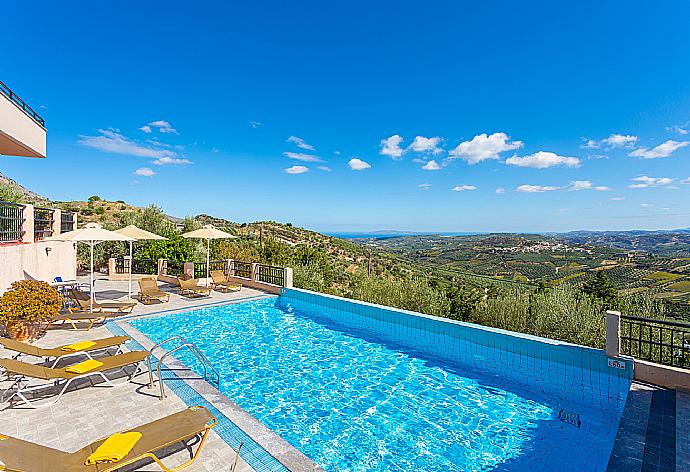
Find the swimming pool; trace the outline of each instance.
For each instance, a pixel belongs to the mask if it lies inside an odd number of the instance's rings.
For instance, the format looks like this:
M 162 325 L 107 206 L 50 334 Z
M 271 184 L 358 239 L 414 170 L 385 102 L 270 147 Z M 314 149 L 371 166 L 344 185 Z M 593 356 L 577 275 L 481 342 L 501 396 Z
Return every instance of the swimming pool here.
M 396 322 L 384 321 L 364 304 L 369 314 L 356 313 L 360 308 L 347 311 L 341 301 L 314 301 L 295 292 L 284 296 L 134 320 L 130 324 L 156 342 L 177 334 L 193 339 L 222 375 L 222 392 L 324 468 L 332 471 L 397 470 L 450 471 L 605 471 L 630 380 L 628 366 L 610 371 L 594 365 L 602 352 L 568 345 L 553 345 L 524 336 L 527 360 L 512 347 L 484 346 L 474 336 L 505 336 L 502 332 L 478 330 L 470 326 L 421 317 L 422 325 L 416 326 L 418 315 L 412 314 L 413 323 L 399 322 L 402 312 L 392 310 Z M 540 357 L 552 348 L 571 352 L 561 360 Z M 453 329 L 472 330 L 472 340 L 453 334 Z M 431 334 L 458 340 L 446 343 L 424 338 Z M 197 368 L 194 358 L 181 353 L 180 359 L 192 368 Z M 547 344 L 543 352 L 529 354 L 530 345 Z

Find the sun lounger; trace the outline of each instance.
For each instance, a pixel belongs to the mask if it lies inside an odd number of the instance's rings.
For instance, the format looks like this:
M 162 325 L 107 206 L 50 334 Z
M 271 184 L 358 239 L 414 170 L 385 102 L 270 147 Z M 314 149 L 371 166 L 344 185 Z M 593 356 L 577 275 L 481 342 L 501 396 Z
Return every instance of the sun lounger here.
M 0 435 L 0 469 L 15 472 L 110 472 L 145 459 L 154 460 L 163 471 L 179 471 L 193 463 L 200 453 L 209 432 L 217 423 L 216 419 L 206 408 L 196 406 L 121 433 L 125 434 L 135 432 L 141 435 L 128 452 L 120 451 L 123 457 L 115 462 L 103 462 L 92 465 L 86 465 L 88 461 L 98 450 L 108 438 L 101 439 L 70 453 L 8 436 Z M 190 451 L 191 457 L 184 463 L 172 468 L 165 466 L 157 455 L 162 450 L 179 443 Z M 191 455 L 191 445 L 186 443 L 194 437 L 201 437 L 195 453 Z
M 127 336 L 116 336 L 105 338 L 78 342 L 73 344 L 60 346 L 52 348 L 42 348 L 25 343 L 5 338 L 0 338 L 0 343 L 4 348 L 15 352 L 17 354 L 12 359 L 17 359 L 22 355 L 40 358 L 44 359 L 45 364 L 52 361 L 52 368 L 61 360 L 68 357 L 83 356 L 92 359 L 91 354 L 113 348 L 118 348 L 114 354 L 120 353 L 122 345 L 131 338 Z
M 69 311 L 75 313 L 86 311 L 95 311 L 126 313 L 130 313 L 137 304 L 135 301 L 120 301 L 98 302 L 93 299 L 93 310 L 91 310 L 92 305 L 90 296 L 81 290 L 75 289 L 69 290 L 69 296 L 75 306 L 68 308 Z
M 124 370 L 125 367 L 136 366 L 132 374 L 128 375 L 128 381 L 138 373 L 142 363 L 148 356 L 148 351 L 132 351 L 112 356 L 101 357 L 97 361 L 89 360 L 79 364 L 58 368 L 54 368 L 27 363 L 12 359 L 0 359 L 0 368 L 12 383 L 9 387 L 4 390 L 0 398 L 0 402 L 12 400 L 18 398 L 29 407 L 42 407 L 51 405 L 57 402 L 74 381 L 91 377 L 101 378 L 109 386 L 115 386 L 104 373 L 111 371 Z M 37 405 L 38 400 L 30 400 L 26 397 L 27 393 L 44 390 L 53 387 L 58 387 L 63 385 L 56 398 L 52 401 Z M 99 364 L 79 371 L 70 371 L 77 367 L 86 367 L 86 363 Z M 46 382 L 31 385 L 34 380 Z M 4 397 L 8 393 L 12 393 L 5 401 Z
M 60 314 L 51 320 L 51 324 L 59 322 L 71 324 L 74 330 L 81 331 L 88 331 L 97 323 L 103 323 L 107 320 L 123 315 L 125 313 L 119 312 L 104 312 L 100 311 L 96 312 L 90 312 L 81 312 L 73 313 L 69 312 Z M 89 323 L 88 327 L 84 328 L 78 328 L 76 323 L 84 321 Z
M 243 285 L 233 282 L 229 281 L 222 271 L 218 270 L 213 270 L 215 271 L 211 271 L 212 284 L 211 285 L 215 290 L 222 291 L 240 291 Z
M 143 303 L 150 304 L 152 300 L 158 300 L 162 302 L 166 302 L 169 301 L 170 294 L 162 291 L 158 287 L 156 280 L 152 278 L 143 278 L 138 281 L 140 289 L 138 295 L 138 299 Z
M 179 285 L 178 288 L 178 294 L 187 296 L 194 295 L 205 295 L 210 296 L 211 288 L 205 286 L 199 285 L 197 279 L 193 279 L 185 280 L 178 278 Z

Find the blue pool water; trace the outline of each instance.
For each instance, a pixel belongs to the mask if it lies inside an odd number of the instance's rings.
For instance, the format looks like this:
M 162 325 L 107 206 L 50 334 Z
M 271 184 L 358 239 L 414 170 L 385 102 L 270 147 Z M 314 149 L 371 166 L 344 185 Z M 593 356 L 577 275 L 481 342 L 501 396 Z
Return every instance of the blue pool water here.
M 538 389 L 531 391 L 528 382 L 513 382 L 487 368 L 469 367 L 466 362 L 429 355 L 393 341 L 389 337 L 322 314 L 318 308 L 296 308 L 280 299 L 271 298 L 131 321 L 132 325 L 156 342 L 178 333 L 195 342 L 222 374 L 222 392 L 328 471 L 531 471 L 605 471 L 619 422 L 620 408 L 605 408 L 584 396 L 581 400 L 551 399 Z M 180 353 L 181 360 L 196 370 L 194 358 Z

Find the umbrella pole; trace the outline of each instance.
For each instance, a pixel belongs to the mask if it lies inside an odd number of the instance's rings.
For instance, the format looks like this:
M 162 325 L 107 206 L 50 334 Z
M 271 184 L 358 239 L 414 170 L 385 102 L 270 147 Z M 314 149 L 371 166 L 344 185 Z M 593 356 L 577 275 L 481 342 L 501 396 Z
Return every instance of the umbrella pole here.
M 210 264 L 210 239 L 207 239 L 207 270 L 206 285 L 208 288 L 209 284 L 209 280 Z
M 128 294 L 128 298 L 131 299 L 132 285 L 132 279 L 133 261 L 132 256 L 133 258 L 133 241 L 130 241 L 129 244 L 130 248 L 130 252 L 129 254 L 130 258 L 129 269 L 129 283 Z
M 92 240 L 90 243 L 90 312 L 93 313 L 94 289 L 93 290 L 94 282 L 93 278 L 94 266 L 94 243 Z

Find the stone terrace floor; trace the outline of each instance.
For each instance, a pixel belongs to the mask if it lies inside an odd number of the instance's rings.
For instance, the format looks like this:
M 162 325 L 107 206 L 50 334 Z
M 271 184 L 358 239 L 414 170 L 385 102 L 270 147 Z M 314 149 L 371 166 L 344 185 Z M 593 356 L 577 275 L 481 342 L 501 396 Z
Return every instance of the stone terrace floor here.
M 690 471 L 690 393 L 660 388 L 635 382 L 631 387 L 621 421 L 618 433 L 608 465 L 607 472 L 681 472 Z
M 130 382 L 118 380 L 114 389 L 103 386 L 76 389 L 66 393 L 57 404 L 41 409 L 28 409 L 18 403 L 13 409 L 4 409 L 8 404 L 0 405 L 0 433 L 6 434 L 69 452 L 77 450 L 91 442 L 119 431 L 131 428 L 185 409 L 185 404 L 171 389 L 166 390 L 167 398 L 160 402 L 157 388 L 150 391 L 147 387 L 148 375 L 145 371 Z M 174 289 L 161 283 L 162 290 L 171 291 L 170 302 L 163 304 L 137 305 L 133 314 L 142 314 L 172 309 L 191 308 L 195 305 L 265 295 L 257 290 L 243 288 L 241 292 L 225 294 L 213 291 L 212 296 L 201 299 L 187 299 L 172 293 Z M 186 470 L 195 471 L 228 471 L 235 458 L 235 452 L 212 430 L 200 455 L 194 464 Z M 35 345 L 49 347 L 85 340 L 113 336 L 105 326 L 96 327 L 87 332 L 68 329 L 64 327 L 51 328 Z M 127 296 L 127 282 L 111 282 L 100 276 L 95 285 L 96 299 L 100 301 Z M 168 466 L 179 464 L 189 459 L 187 451 L 183 450 L 163 459 Z M 240 458 L 236 471 L 252 471 L 251 467 Z M 10 352 L 0 348 L 0 358 L 10 357 Z M 27 362 L 39 362 L 36 358 L 24 357 Z M 154 466 L 149 466 L 143 470 L 159 470 Z M 88 283 L 88 279 L 79 280 Z

